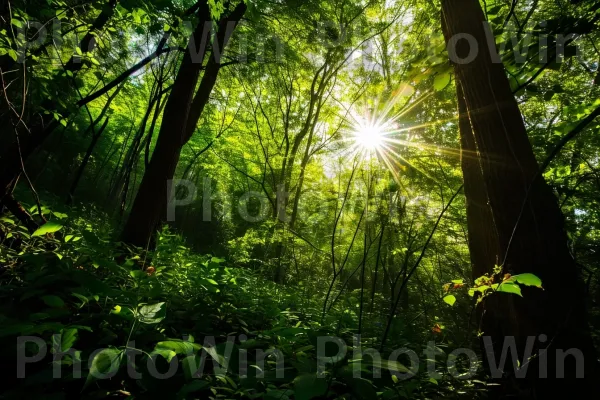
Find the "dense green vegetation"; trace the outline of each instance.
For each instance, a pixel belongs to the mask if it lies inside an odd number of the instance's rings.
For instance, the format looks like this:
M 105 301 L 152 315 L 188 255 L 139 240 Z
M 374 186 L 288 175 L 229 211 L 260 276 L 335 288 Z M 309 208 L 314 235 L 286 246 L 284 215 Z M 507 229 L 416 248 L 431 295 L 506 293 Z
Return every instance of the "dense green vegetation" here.
M 89 0 L 5 0 L 0 5 L 0 350 L 5 370 L 1 398 L 326 399 L 548 398 L 555 396 L 581 397 L 600 389 L 600 369 L 595 349 L 600 345 L 600 119 L 600 4 L 592 0 L 435 0 Z

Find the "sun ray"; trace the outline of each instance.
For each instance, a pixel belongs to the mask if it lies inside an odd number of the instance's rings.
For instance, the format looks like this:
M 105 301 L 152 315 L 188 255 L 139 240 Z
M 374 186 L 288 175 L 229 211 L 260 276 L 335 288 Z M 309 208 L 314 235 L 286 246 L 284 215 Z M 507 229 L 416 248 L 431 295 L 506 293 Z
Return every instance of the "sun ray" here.
M 405 119 L 407 115 L 432 96 L 434 92 L 430 90 L 415 95 L 414 90 L 411 92 L 401 87 L 386 101 L 382 102 L 380 97 L 376 97 L 367 109 L 347 109 L 345 133 L 342 137 L 333 141 L 340 143 L 339 154 L 344 158 L 351 154 L 363 163 L 379 162 L 391 175 L 403 192 L 411 192 L 402 182 L 402 171 L 409 168 L 430 181 L 438 182 L 423 168 L 424 164 L 413 161 L 412 153 L 401 149 L 414 149 L 420 152 L 428 153 L 435 157 L 444 156 L 460 158 L 465 157 L 470 158 L 477 155 L 463 152 L 458 148 L 450 148 L 429 144 L 420 139 L 415 131 L 429 128 L 457 121 L 458 116 L 410 125 Z

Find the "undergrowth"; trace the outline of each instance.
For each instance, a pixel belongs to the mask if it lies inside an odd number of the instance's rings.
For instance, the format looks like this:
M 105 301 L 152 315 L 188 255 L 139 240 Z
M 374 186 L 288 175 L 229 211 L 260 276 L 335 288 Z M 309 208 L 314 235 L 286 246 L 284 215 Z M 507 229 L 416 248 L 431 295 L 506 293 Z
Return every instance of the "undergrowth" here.
M 7 365 L 18 366 L 17 375 L 4 376 L 4 398 L 104 398 L 109 397 L 155 399 L 334 399 L 477 398 L 486 387 L 481 381 L 451 377 L 442 367 L 436 379 L 426 372 L 430 363 L 421 362 L 416 371 L 401 357 L 394 361 L 360 355 L 358 347 L 377 347 L 365 334 L 360 345 L 354 337 L 356 324 L 355 312 L 347 307 L 353 294 L 342 300 L 322 318 L 322 289 L 309 295 L 302 285 L 277 285 L 263 278 L 260 271 L 230 266 L 226 259 L 191 252 L 181 238 L 165 228 L 159 235 L 156 250 L 152 252 L 127 247 L 112 240 L 112 230 L 106 216 L 94 209 L 67 210 L 64 214 L 45 207 L 41 210 L 50 222 L 31 236 L 22 225 L 6 217 L 0 219 L 3 241 L 0 247 L 0 327 L 1 352 Z M 433 349 L 438 367 L 448 362 L 442 342 Z M 408 344 L 406 336 L 394 334 L 390 344 L 399 346 Z M 345 348 L 332 337 L 344 339 Z M 421 355 L 424 347 L 413 347 Z

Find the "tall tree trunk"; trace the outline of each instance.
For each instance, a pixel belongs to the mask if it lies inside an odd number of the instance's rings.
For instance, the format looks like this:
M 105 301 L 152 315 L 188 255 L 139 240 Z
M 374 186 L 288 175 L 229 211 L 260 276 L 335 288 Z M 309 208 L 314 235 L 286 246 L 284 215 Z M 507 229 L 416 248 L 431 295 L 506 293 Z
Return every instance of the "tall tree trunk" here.
M 460 83 L 456 82 L 459 119 L 459 125 L 461 149 L 461 164 L 465 185 L 464 189 L 466 200 L 468 232 L 468 237 L 472 267 L 472 274 L 474 279 L 492 271 L 493 267 L 500 264 L 498 245 L 498 234 L 496 230 L 491 209 L 489 205 L 487 194 L 485 189 L 475 141 L 471 127 L 467 108 Z
M 502 293 L 494 293 L 483 304 L 482 325 L 483 335 L 491 338 L 493 345 L 489 351 L 494 354 L 497 363 L 506 340 L 514 336 L 519 352 L 520 364 L 528 367 L 526 379 L 512 379 L 520 398 L 545 398 L 551 394 L 577 397 L 598 384 L 596 355 L 587 328 L 583 298 L 577 268 L 568 250 L 563 218 L 554 195 L 541 176 L 520 112 L 501 63 L 493 62 L 496 49 L 489 47 L 484 26 L 484 15 L 478 0 L 442 0 L 442 24 L 454 69 L 460 97 L 464 102 L 471 129 L 464 122 L 460 124 L 463 147 L 476 149 L 478 165 L 465 171 L 464 180 L 467 187 L 469 227 L 479 233 L 470 233 L 470 248 L 473 253 L 474 270 L 491 272 L 490 259 L 497 258 L 505 274 L 533 273 L 543 280 L 544 289 L 523 288 L 523 297 Z M 582 350 L 585 361 L 585 380 L 575 380 L 575 357 L 569 356 L 563 361 L 556 351 Z M 528 338 L 535 339 L 533 352 L 544 354 L 530 359 L 523 359 L 523 352 Z M 483 201 L 482 188 L 487 195 L 491 217 L 484 217 L 486 226 L 475 220 L 487 214 L 484 207 L 472 207 Z M 471 49 L 465 34 L 475 39 L 479 49 Z M 515 376 L 512 366 L 505 366 L 505 377 Z M 564 363 L 565 379 L 557 378 L 557 368 L 561 369 Z M 546 365 L 549 379 L 538 379 Z M 485 252 L 490 250 L 497 251 L 495 257 Z
M 212 52 L 207 64 L 198 92 L 194 94 L 205 52 L 204 43 L 201 44 L 200 59 L 193 59 L 190 51 L 186 52 L 164 110 L 163 119 L 153 154 L 141 182 L 128 219 L 122 233 L 122 241 L 142 247 L 148 246 L 162 217 L 166 212 L 169 193 L 169 182 L 173 177 L 179 159 L 182 146 L 189 140 L 193 132 L 212 91 L 220 68 L 220 57 L 230 37 L 230 28 L 237 26 L 247 7 L 243 1 L 228 15 L 223 17 L 219 24 L 219 30 L 212 44 Z M 201 43 L 204 38 L 204 28 L 209 25 L 210 15 L 206 1 L 199 10 L 200 22 L 193 35 L 191 43 Z

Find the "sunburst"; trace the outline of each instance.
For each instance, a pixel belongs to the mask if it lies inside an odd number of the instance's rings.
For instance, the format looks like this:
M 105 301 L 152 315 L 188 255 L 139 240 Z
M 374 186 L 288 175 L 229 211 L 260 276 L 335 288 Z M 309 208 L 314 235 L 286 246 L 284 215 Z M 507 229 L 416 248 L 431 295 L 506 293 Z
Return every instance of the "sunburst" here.
M 456 120 L 456 117 L 445 120 L 440 120 L 419 124 L 410 124 L 403 120 L 408 114 L 433 94 L 431 92 L 425 92 L 415 97 L 406 95 L 394 96 L 383 104 L 376 104 L 368 110 L 354 110 L 349 112 L 349 124 L 344 141 L 348 141 L 351 145 L 346 148 L 347 152 L 365 162 L 369 163 L 373 161 L 379 162 L 389 170 L 396 181 L 400 184 L 400 178 L 399 173 L 408 166 L 426 177 L 431 178 L 427 172 L 404 157 L 400 148 L 413 148 L 430 153 L 459 156 L 459 150 L 421 143 L 414 134 L 415 130 L 425 129 L 440 124 Z M 398 104 L 402 98 L 407 99 L 403 105 Z

